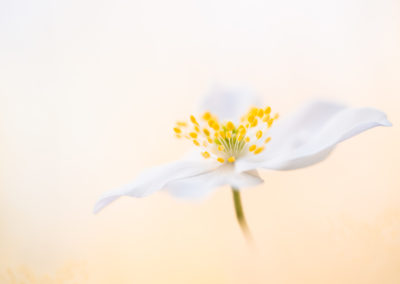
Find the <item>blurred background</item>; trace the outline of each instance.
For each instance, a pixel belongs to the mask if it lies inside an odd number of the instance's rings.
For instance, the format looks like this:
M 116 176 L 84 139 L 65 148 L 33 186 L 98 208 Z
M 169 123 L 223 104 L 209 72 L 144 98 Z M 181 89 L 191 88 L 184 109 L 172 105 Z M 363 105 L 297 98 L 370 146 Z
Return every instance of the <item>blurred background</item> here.
M 400 131 L 400 4 L 399 0 L 275 1 L 253 0 L 244 1 L 204 0 L 91 1 L 1 0 L 0 8 L 0 283 L 371 283 L 400 283 Z M 314 98 L 332 99 L 354 106 L 371 106 L 385 111 L 394 126 L 390 128 L 376 128 L 341 144 L 329 159 L 310 168 L 287 172 L 262 172 L 265 184 L 246 190 L 242 195 L 245 211 L 256 242 L 256 250 L 249 249 L 235 220 L 230 190 L 222 188 L 205 201 L 185 202 L 160 193 L 144 199 L 122 198 L 96 216 L 92 214 L 93 205 L 101 193 L 131 181 L 143 169 L 179 158 L 192 146 L 188 142 L 175 140 L 171 132 L 174 122 L 195 112 L 199 99 L 215 85 L 230 87 L 248 86 L 284 117 L 307 100 Z

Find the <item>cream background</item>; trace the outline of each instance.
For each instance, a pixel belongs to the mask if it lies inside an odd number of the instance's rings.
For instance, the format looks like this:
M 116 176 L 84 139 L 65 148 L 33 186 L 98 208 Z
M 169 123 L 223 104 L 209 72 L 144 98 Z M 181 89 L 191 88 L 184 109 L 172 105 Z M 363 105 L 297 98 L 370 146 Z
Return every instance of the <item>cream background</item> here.
M 55 283 L 400 283 L 400 135 L 398 130 L 400 94 L 400 2 L 396 0 L 370 1 L 221 1 L 35 1 L 1 0 L 0 9 L 0 283 L 14 283 L 13 278 L 25 279 L 23 283 Z M 234 218 L 230 193 L 225 187 L 204 202 L 186 203 L 160 193 L 145 199 L 123 198 L 96 216 L 90 213 L 95 201 L 102 192 L 130 181 L 144 168 L 175 159 L 184 153 L 191 145 L 174 139 L 171 130 L 173 123 L 195 111 L 197 102 L 213 84 L 250 86 L 283 117 L 307 100 L 318 97 L 337 100 L 355 106 L 373 106 L 386 112 L 395 127 L 374 129 L 340 145 L 330 158 L 317 166 L 292 172 L 263 172 L 266 183 L 243 193 L 244 207 L 257 244 L 256 252 L 248 249 Z

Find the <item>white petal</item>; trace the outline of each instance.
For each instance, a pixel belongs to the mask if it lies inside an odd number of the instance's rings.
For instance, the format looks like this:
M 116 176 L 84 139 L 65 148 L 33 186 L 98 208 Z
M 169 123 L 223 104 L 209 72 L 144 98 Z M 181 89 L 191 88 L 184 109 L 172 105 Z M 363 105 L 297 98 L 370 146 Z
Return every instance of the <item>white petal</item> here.
M 202 174 L 188 178 L 171 182 L 166 185 L 166 190 L 172 195 L 176 197 L 188 199 L 194 199 L 203 198 L 210 194 L 219 186 L 229 185 L 241 189 L 245 187 L 254 186 L 263 182 L 263 181 L 255 170 L 240 173 L 236 173 L 232 165 L 226 164 L 219 167 L 218 169 Z
M 209 95 L 205 97 L 200 107 L 202 111 L 209 111 L 217 116 L 222 120 L 227 120 L 238 121 L 240 117 L 246 113 L 251 107 L 259 104 L 259 100 L 256 95 L 252 92 L 244 88 L 226 89 L 215 87 L 210 93 Z
M 324 102 L 315 102 L 302 109 L 291 118 L 277 125 L 275 130 L 271 132 L 271 145 L 268 145 L 264 155 L 238 161 L 236 171 L 241 171 L 259 167 L 278 170 L 290 170 L 305 167 L 321 161 L 326 158 L 333 149 L 335 145 L 364 131 L 377 126 L 390 126 L 391 124 L 387 119 L 385 114 L 378 110 L 370 108 L 347 108 L 337 105 Z
M 105 193 L 97 202 L 94 208 L 94 212 L 96 213 L 121 196 L 125 195 L 135 197 L 144 197 L 164 188 L 166 184 L 172 181 L 181 179 L 193 176 L 207 172 L 220 166 L 217 162 L 213 162 L 204 160 L 197 161 L 181 160 L 175 162 L 152 168 L 142 173 L 131 183 L 120 188 Z

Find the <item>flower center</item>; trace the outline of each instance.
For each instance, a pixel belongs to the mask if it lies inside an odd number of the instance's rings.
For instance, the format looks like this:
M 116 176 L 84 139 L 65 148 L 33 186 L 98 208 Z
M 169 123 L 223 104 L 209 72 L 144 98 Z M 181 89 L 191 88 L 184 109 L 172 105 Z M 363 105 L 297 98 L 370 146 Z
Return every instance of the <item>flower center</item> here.
M 221 163 L 234 163 L 236 159 L 245 154 L 251 153 L 256 155 L 264 151 L 266 144 L 272 139 L 267 134 L 268 130 L 273 124 L 274 121 L 279 118 L 278 112 L 272 116 L 270 107 L 262 108 L 253 107 L 241 118 L 240 122 L 237 126 L 231 121 L 219 122 L 218 118 L 209 112 L 205 112 L 199 119 L 192 115 L 189 122 L 178 121 L 173 129 L 177 138 L 185 138 L 192 141 L 196 146 L 201 148 L 201 154 L 206 159 L 211 158 L 215 159 Z

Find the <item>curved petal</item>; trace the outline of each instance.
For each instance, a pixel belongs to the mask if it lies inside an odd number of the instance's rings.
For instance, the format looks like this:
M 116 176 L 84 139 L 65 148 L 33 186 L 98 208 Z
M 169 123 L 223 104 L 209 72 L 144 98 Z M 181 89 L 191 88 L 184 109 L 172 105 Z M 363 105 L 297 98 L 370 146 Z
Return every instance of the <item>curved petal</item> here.
M 166 190 L 175 197 L 187 199 L 196 199 L 203 198 L 207 196 L 220 186 L 229 185 L 241 189 L 245 187 L 254 186 L 263 182 L 263 181 L 255 170 L 240 173 L 236 173 L 232 165 L 223 165 L 217 169 L 203 174 L 171 182 L 166 185 Z
M 305 167 L 321 161 L 327 157 L 337 144 L 358 134 L 364 131 L 377 126 L 390 126 L 391 124 L 387 119 L 385 114 L 378 110 L 370 108 L 347 108 L 335 104 L 331 104 L 324 102 L 315 102 L 310 104 L 294 115 L 294 116 L 281 124 L 276 125 L 277 129 L 271 132 L 272 140 L 274 144 L 269 145 L 264 155 L 255 158 L 245 159 L 237 162 L 237 171 L 241 171 L 260 167 L 268 169 L 283 170 L 290 170 Z
M 105 193 L 100 198 L 97 202 L 94 208 L 94 213 L 98 212 L 106 206 L 118 198 L 124 195 L 135 197 L 145 197 L 165 187 L 166 184 L 173 181 L 182 179 L 205 173 L 216 168 L 216 167 L 221 166 L 216 162 L 208 162 L 204 160 L 198 161 L 181 160 L 149 169 L 138 176 L 133 182 L 122 187 Z
M 203 100 L 200 107 L 201 111 L 209 111 L 218 116 L 219 119 L 224 120 L 228 120 L 237 121 L 244 114 L 250 109 L 250 107 L 258 104 L 259 100 L 256 95 L 252 92 L 244 88 L 226 89 L 215 87 Z

